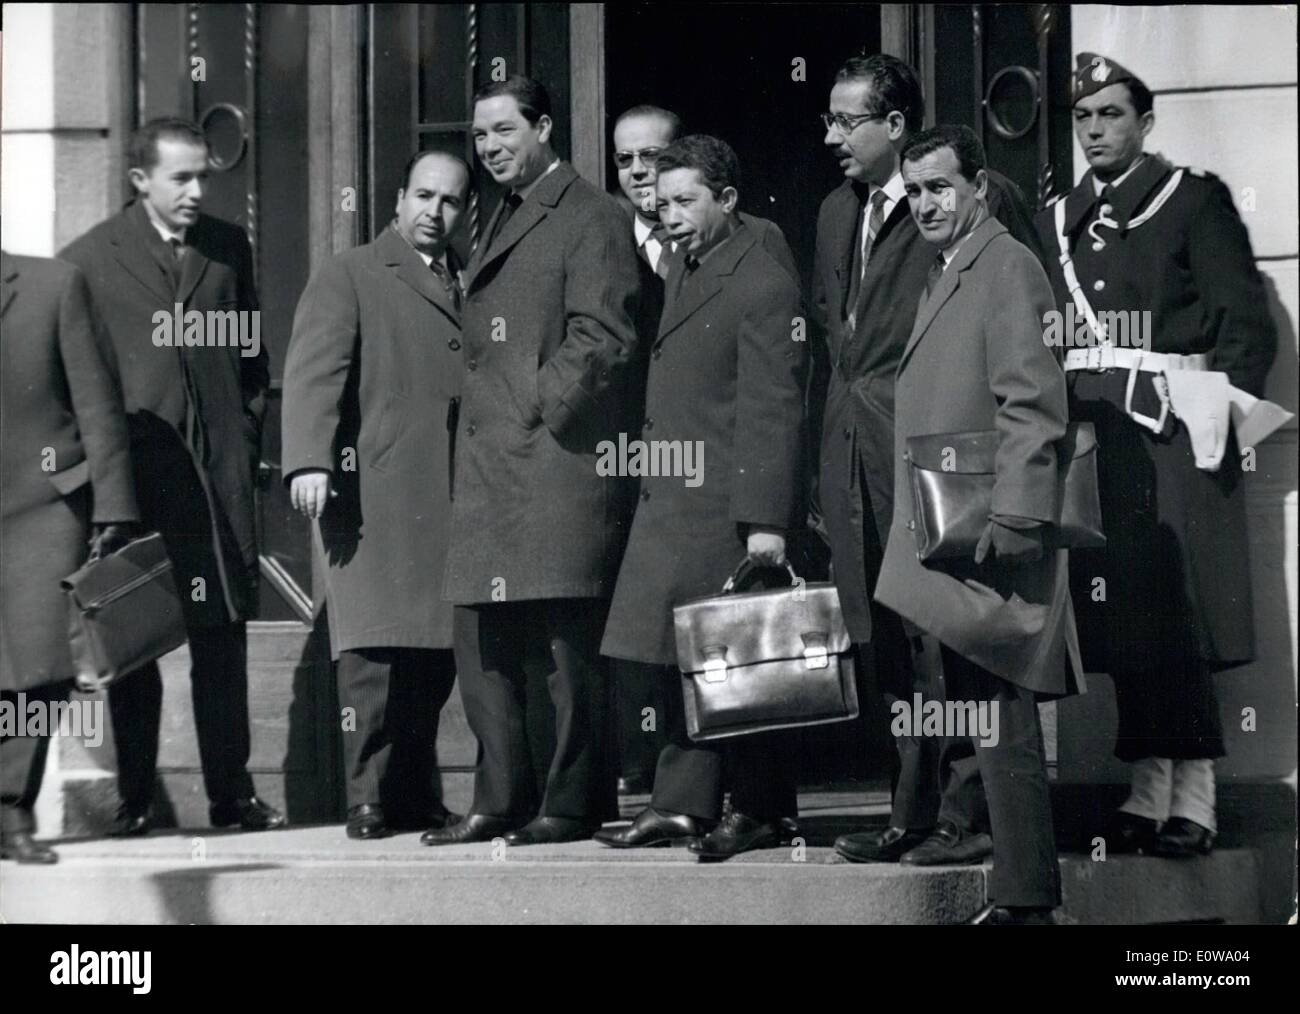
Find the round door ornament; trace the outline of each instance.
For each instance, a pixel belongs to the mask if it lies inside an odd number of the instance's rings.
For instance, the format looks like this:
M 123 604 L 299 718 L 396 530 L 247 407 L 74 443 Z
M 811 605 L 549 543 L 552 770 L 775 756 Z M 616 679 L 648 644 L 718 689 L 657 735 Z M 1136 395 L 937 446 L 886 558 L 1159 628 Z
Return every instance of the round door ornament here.
M 1039 83 L 1039 75 L 1034 71 L 1019 64 L 1002 68 L 989 81 L 982 104 L 989 124 L 1001 138 L 1012 140 L 1024 137 L 1033 128 L 1038 119 L 1041 102 Z M 1008 123 L 994 105 L 994 95 L 1002 81 L 1009 77 L 1018 78 L 1028 86 L 1031 111 L 1028 121 L 1022 126 L 1017 128 Z
M 237 165 L 243 158 L 248 146 L 247 116 L 242 108 L 231 103 L 221 102 L 212 105 L 200 117 L 199 124 L 208 143 L 210 167 L 218 171 L 228 171 Z

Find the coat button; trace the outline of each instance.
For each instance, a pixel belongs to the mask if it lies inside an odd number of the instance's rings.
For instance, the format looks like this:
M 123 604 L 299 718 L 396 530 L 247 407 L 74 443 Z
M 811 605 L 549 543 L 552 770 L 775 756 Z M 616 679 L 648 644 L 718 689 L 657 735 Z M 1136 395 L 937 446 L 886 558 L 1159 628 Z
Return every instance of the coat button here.
M 1094 291 L 1098 291 L 1099 292 L 1104 290 L 1106 284 L 1104 280 L 1099 279 L 1094 282 L 1093 287 Z
M 647 502 L 650 498 L 650 490 L 642 490 L 640 493 L 640 499 Z
M 661 358 L 662 353 L 660 349 L 656 348 L 652 353 L 652 357 L 655 359 Z
M 476 428 L 473 424 L 469 424 L 466 428 L 466 432 L 468 436 L 473 436 L 476 432 Z
M 1109 203 L 1103 203 L 1100 208 L 1100 215 L 1109 216 L 1113 210 L 1113 206 Z
M 649 430 L 653 429 L 654 423 L 654 419 L 647 417 L 643 424 L 643 430 Z
M 460 341 L 457 339 L 453 338 L 448 340 L 448 346 L 451 351 L 458 351 L 462 348 Z
M 472 371 L 476 370 L 477 366 L 476 360 L 470 359 L 466 364 L 468 370 Z
M 1104 249 L 1105 245 L 1104 241 L 1098 240 L 1092 244 L 1092 251 L 1098 252 Z
M 909 531 L 915 531 L 915 521 L 908 521 L 906 526 Z
M 843 431 L 843 435 L 845 439 L 850 439 L 852 435 L 852 432 L 850 428 L 846 427 Z

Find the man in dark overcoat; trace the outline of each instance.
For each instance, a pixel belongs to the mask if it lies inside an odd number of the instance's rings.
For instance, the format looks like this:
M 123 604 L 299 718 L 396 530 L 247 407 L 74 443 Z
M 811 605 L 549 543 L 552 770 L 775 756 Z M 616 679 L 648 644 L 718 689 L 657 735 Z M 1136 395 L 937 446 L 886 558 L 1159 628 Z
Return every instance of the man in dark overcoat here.
M 897 617 L 871 599 L 893 514 L 894 378 L 933 256 L 910 215 L 904 197 L 899 154 L 906 141 L 920 130 L 924 114 L 923 94 L 915 70 L 893 56 L 852 57 L 838 70 L 824 119 L 827 131 L 823 142 L 844 168 L 845 181 L 825 198 L 819 211 L 811 313 L 813 370 L 809 391 L 809 425 L 818 445 L 814 512 L 831 548 L 835 581 L 849 634 L 858 646 L 859 669 L 888 705 L 925 690 L 925 670 Z M 938 745 L 933 739 L 898 736 L 892 812 L 886 829 L 844 836 L 836 843 L 843 856 L 856 861 L 894 861 L 924 839 L 934 825 L 939 806 Z M 988 208 L 1022 243 L 1037 248 L 1030 213 L 1013 182 L 989 171 Z M 971 768 L 970 808 L 981 809 L 976 772 Z
M 1277 347 L 1277 334 L 1246 229 L 1222 180 L 1194 168 L 1177 168 L 1142 147 L 1155 121 L 1151 92 L 1135 74 L 1105 56 L 1083 53 L 1072 79 L 1075 134 L 1090 166 L 1078 185 L 1038 215 L 1058 310 L 1068 321 L 1095 316 L 1101 336 L 1088 326 L 1083 346 L 1065 351 L 1073 417 L 1095 423 L 1099 446 L 1099 477 L 1107 546 L 1077 553 L 1072 564 L 1085 660 L 1090 671 L 1107 671 L 1114 681 L 1119 718 L 1115 755 L 1132 764 L 1130 796 L 1100 832 L 1112 851 L 1149 851 L 1176 857 L 1209 852 L 1217 830 L 1213 761 L 1225 753 L 1213 673 L 1251 661 L 1255 648 L 1241 435 L 1235 424 L 1215 454 L 1203 453 L 1190 433 L 1206 421 L 1174 400 L 1189 377 L 1217 372 L 1238 390 L 1259 397 Z M 1221 404 L 1210 409 L 1226 424 L 1230 408 Z
M 944 795 L 933 835 L 899 859 L 903 864 L 932 865 L 972 862 L 966 842 L 991 839 L 993 869 L 988 888 L 992 922 L 1049 922 L 1062 894 L 1037 700 L 1078 693 L 1083 678 L 1068 582 L 1068 553 L 1046 542 L 1060 519 L 1058 452 L 1068 424 L 1065 378 L 1054 352 L 1042 340 L 1042 316 L 1051 309 L 1051 290 L 1039 260 L 986 211 L 987 180 L 982 145 L 968 127 L 937 127 L 917 135 L 902 153 L 909 208 L 932 254 L 928 279 L 897 374 L 894 515 L 874 597 L 940 642 L 947 703 L 984 710 L 978 744 L 970 729 L 945 726 L 940 769 Z M 909 437 L 997 430 L 998 440 L 988 520 L 972 555 L 923 564 L 918 556 L 916 509 L 905 455 Z M 987 800 L 989 835 L 970 821 L 959 767 L 975 762 Z M 955 442 L 953 464 L 960 464 L 960 445 Z
M 459 265 L 452 245 L 469 207 L 470 169 L 460 158 L 438 152 L 414 155 L 397 198 L 396 218 L 375 241 L 327 260 L 308 283 L 299 302 L 285 368 L 283 470 L 295 508 L 318 521 L 330 629 L 341 703 L 356 719 L 343 733 L 350 837 L 379 838 L 393 828 L 444 826 L 448 819 L 435 788 L 437 719 L 454 683 L 451 606 L 440 596 L 451 508 L 452 438 L 461 380 Z
M 67 698 L 77 671 L 70 651 L 68 603 L 59 582 L 84 564 L 92 525 L 103 553 L 125 540 L 124 528 L 137 520 L 126 424 L 111 345 L 105 332 L 95 327 L 86 282 L 78 269 L 58 261 L 0 253 L 0 617 L 0 688 L 5 708 L 17 712 L 38 701 L 47 709 Z M 53 850 L 33 840 L 35 801 L 40 789 L 52 729 L 45 734 L 0 736 L 0 856 L 22 862 L 51 863 L 57 858 Z
M 598 444 L 630 430 L 629 390 L 636 360 L 637 261 L 630 231 L 614 200 L 579 177 L 552 149 L 550 103 L 544 87 L 528 78 L 515 77 L 483 87 L 475 99 L 472 129 L 477 153 L 496 182 L 508 190 L 468 266 L 463 324 L 466 371 L 456 441 L 456 486 L 444 593 L 457 606 L 452 623 L 456 661 L 467 718 L 481 745 L 472 812 L 458 826 L 422 838 L 431 845 L 490 840 L 501 834 L 511 846 L 583 839 L 615 811 L 615 777 L 608 744 L 608 684 L 598 647 L 632 508 L 627 479 L 605 479 L 597 473 Z M 547 686 L 556 711 L 556 747 L 539 801 L 526 732 L 526 663 L 545 658 Z
M 637 327 L 642 349 L 634 404 L 639 408 L 644 403 L 644 371 L 663 309 L 665 279 L 678 252 L 659 219 L 655 203 L 656 157 L 681 134 L 681 121 L 675 112 L 651 105 L 639 105 L 626 110 L 616 119 L 613 131 L 615 169 L 620 189 L 619 202 L 628 216 L 637 251 L 641 285 Z M 614 660 L 613 667 L 622 763 L 619 792 L 649 792 L 660 750 L 666 743 L 659 723 L 649 722 L 645 708 L 661 713 L 664 681 L 656 668 L 625 660 Z M 774 222 L 741 212 L 737 217 L 798 284 L 799 277 L 793 255 L 779 227 Z
M 191 658 L 191 685 L 200 757 L 212 825 L 264 829 L 282 825 L 284 817 L 256 796 L 247 765 L 251 747 L 248 708 L 246 621 L 256 615 L 259 576 L 254 493 L 269 359 L 261 343 L 252 249 L 243 228 L 200 212 L 208 175 L 208 150 L 201 130 L 190 121 L 166 119 L 148 122 L 135 133 L 128 156 L 136 200 L 68 246 L 60 256 L 82 268 L 90 287 L 95 311 L 112 338 L 122 380 L 142 523 L 162 533 L 181 595 Z M 157 664 L 150 664 L 109 690 L 122 805 L 113 834 L 140 835 L 150 829 L 163 686 Z
M 601 652 L 654 667 L 664 684 L 662 725 L 670 742 L 659 754 L 651 803 L 629 827 L 598 832 L 597 840 L 614 847 L 641 847 L 685 838 L 702 858 L 719 859 L 781 841 L 783 819 L 795 816 L 796 804 L 793 772 L 767 737 L 740 737 L 728 752 L 733 806 L 721 822 L 724 756 L 716 745 L 694 743 L 688 738 L 674 636 L 673 607 L 690 598 L 716 593 L 744 557 L 775 566 L 785 560 L 785 538 L 799 514 L 802 401 L 806 344 L 796 330 L 798 286 L 735 213 L 739 168 L 734 152 L 719 139 L 694 134 L 672 144 L 660 155 L 657 197 L 661 220 L 685 256 L 674 260 L 663 317 L 651 353 L 642 441 L 654 447 L 681 448 L 682 474 L 642 476 L 640 497 Z

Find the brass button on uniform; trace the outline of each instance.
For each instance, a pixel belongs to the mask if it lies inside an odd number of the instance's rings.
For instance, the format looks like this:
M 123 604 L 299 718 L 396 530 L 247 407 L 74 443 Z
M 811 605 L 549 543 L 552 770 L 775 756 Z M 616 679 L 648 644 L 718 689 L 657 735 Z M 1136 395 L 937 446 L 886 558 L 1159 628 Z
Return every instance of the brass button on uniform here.
M 1106 286 L 1105 280 L 1099 279 L 1093 283 L 1093 289 L 1099 292 L 1104 290 Z

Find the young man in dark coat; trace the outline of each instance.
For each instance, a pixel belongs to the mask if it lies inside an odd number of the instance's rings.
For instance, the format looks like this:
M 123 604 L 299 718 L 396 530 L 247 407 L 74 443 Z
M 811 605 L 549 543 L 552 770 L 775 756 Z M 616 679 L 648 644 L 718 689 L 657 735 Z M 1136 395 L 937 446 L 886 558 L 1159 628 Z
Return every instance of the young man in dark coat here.
M 212 824 L 256 830 L 281 826 L 284 816 L 256 797 L 247 766 L 251 748 L 248 707 L 246 621 L 257 614 L 258 577 L 254 487 L 268 374 L 268 354 L 261 344 L 252 250 L 242 227 L 201 214 L 208 173 L 208 151 L 202 131 L 190 121 L 169 119 L 145 123 L 131 140 L 129 176 L 138 196 L 131 204 L 72 243 L 60 256 L 81 268 L 89 284 L 96 313 L 112 339 L 121 374 L 142 523 L 162 533 L 182 598 L 192 663 L 191 682 L 200 756 Z M 113 834 L 141 835 L 150 829 L 162 699 L 161 674 L 153 663 L 109 689 L 122 806 Z
M 1235 413 L 1223 399 L 1201 411 L 1180 403 L 1186 385 L 1219 381 L 1259 397 L 1277 347 L 1277 334 L 1247 232 L 1224 182 L 1195 168 L 1178 169 L 1142 148 L 1155 119 L 1151 92 L 1134 73 L 1102 55 L 1082 53 L 1072 80 L 1075 133 L 1090 167 L 1078 185 L 1039 214 L 1037 224 L 1048 249 L 1057 308 L 1066 320 L 1088 321 L 1088 338 L 1065 353 L 1073 417 L 1095 423 L 1099 447 L 1099 480 L 1108 545 L 1076 554 L 1071 566 L 1088 670 L 1108 672 L 1114 681 L 1119 718 L 1115 755 L 1133 764 L 1131 794 L 1101 833 L 1112 851 L 1144 850 L 1175 857 L 1210 852 L 1217 829 L 1213 761 L 1225 752 L 1213 674 L 1254 658 L 1252 597 L 1242 460 L 1250 430 L 1221 426 L 1226 439 L 1204 449 L 1193 432 Z M 1146 313 L 1150 333 L 1131 333 Z
M 102 553 L 122 545 L 138 515 L 133 491 L 127 431 L 111 344 L 94 324 L 86 282 L 77 268 L 53 260 L 0 254 L 0 569 L 0 689 L 6 709 L 22 710 L 38 701 L 49 707 L 66 699 L 77 672 L 70 653 L 68 604 L 59 582 L 85 563 L 91 529 Z M 53 863 L 57 854 L 31 837 L 35 827 L 33 809 L 41 784 L 52 729 L 43 735 L 4 735 L 0 740 L 0 857 L 31 863 Z
M 665 684 L 661 722 L 670 742 L 659 755 L 651 804 L 626 828 L 598 832 L 597 840 L 614 847 L 648 846 L 685 838 L 701 858 L 719 859 L 781 841 L 783 820 L 796 814 L 795 787 L 789 771 L 764 737 L 742 737 L 730 751 L 732 808 L 718 826 L 723 798 L 723 755 L 716 746 L 692 743 L 687 734 L 673 630 L 673 607 L 688 599 L 717 592 L 742 558 L 773 567 L 785 561 L 785 538 L 798 514 L 803 382 L 806 344 L 795 329 L 800 297 L 794 281 L 735 214 L 739 165 L 732 148 L 716 138 L 694 134 L 671 144 L 658 158 L 657 204 L 669 237 L 685 254 L 673 262 L 662 320 L 651 352 L 642 440 L 655 448 L 680 449 L 681 474 L 645 476 L 602 647 L 603 654 L 655 666 Z
M 461 355 L 459 268 L 451 242 L 466 219 L 471 179 L 468 165 L 453 155 L 434 152 L 414 155 L 397 198 L 395 219 L 375 241 L 325 261 L 302 292 L 285 366 L 283 468 L 295 509 L 320 522 L 318 528 L 341 706 L 352 709 L 357 723 L 343 732 L 350 838 L 384 837 L 390 828 L 445 827 L 449 818 L 436 790 L 435 744 L 439 714 L 453 686 L 452 608 L 440 596 L 451 508 L 452 434 L 464 367 Z
M 616 810 L 615 781 L 608 745 L 608 683 L 598 646 L 633 503 L 626 481 L 604 479 L 597 473 L 598 444 L 627 431 L 632 411 L 628 395 L 636 358 L 637 261 L 630 231 L 614 200 L 583 180 L 552 151 L 550 100 L 540 83 L 515 76 L 481 88 L 474 102 L 473 134 L 478 155 L 497 183 L 508 189 L 468 267 L 463 323 L 466 372 L 456 440 L 456 483 L 444 594 L 454 603 L 453 634 L 458 674 L 468 722 L 480 742 L 480 759 L 471 814 L 456 826 L 421 838 L 429 845 L 487 841 L 501 835 L 512 846 L 584 839 Z M 557 744 L 540 798 L 529 754 L 525 709 L 527 670 L 542 658 L 556 717 Z
M 674 112 L 652 105 L 640 105 L 620 113 L 613 128 L 614 160 L 620 191 L 619 202 L 627 214 L 637 248 L 641 283 L 637 328 L 642 347 L 634 404 L 639 411 L 644 402 L 644 368 L 648 363 L 649 346 L 654 342 L 664 303 L 664 281 L 678 252 L 659 219 L 655 204 L 656 158 L 681 133 L 681 120 Z M 658 755 L 665 743 L 661 727 L 646 722 L 645 708 L 660 712 L 664 681 L 655 668 L 617 659 L 613 667 L 623 768 L 619 783 L 620 792 L 649 792 Z M 737 217 L 798 284 L 798 274 L 793 255 L 779 227 L 774 222 L 740 212 Z M 639 418 L 632 431 L 640 430 Z

